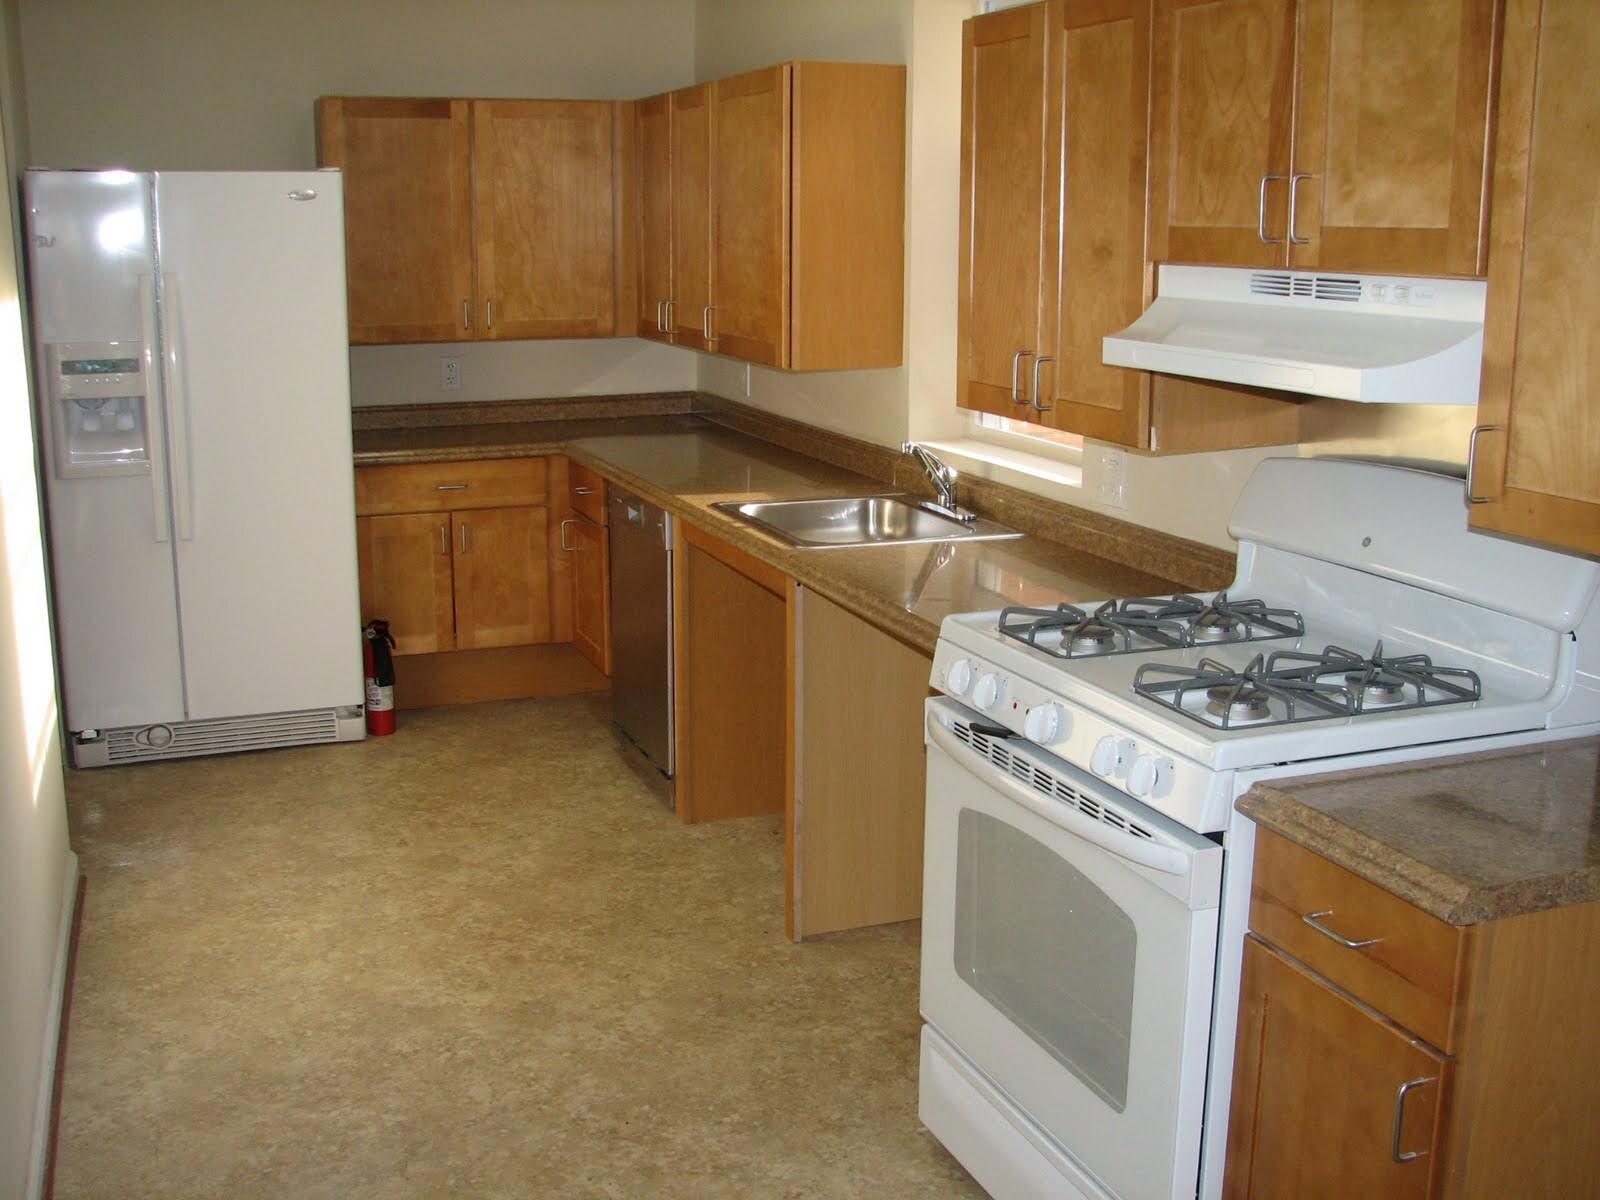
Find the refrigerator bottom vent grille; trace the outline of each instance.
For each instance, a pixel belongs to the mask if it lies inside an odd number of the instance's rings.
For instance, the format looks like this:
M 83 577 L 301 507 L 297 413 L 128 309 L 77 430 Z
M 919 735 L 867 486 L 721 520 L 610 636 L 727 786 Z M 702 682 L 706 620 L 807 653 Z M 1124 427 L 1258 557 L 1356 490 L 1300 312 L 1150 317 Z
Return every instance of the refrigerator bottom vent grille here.
M 104 749 L 96 755 L 92 744 L 79 744 L 79 765 L 117 764 L 238 752 L 270 748 L 335 742 L 341 740 L 341 722 L 336 709 L 308 711 L 192 721 L 162 726 L 104 730 Z M 170 732 L 170 741 L 160 731 L 152 738 L 152 730 Z

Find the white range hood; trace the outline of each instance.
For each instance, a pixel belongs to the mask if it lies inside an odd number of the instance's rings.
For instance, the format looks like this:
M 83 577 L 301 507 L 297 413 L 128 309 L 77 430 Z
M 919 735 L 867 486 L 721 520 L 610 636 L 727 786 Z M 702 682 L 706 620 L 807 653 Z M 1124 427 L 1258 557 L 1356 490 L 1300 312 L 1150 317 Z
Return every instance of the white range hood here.
M 1103 360 L 1108 364 L 1204 379 L 1372 403 L 1475 405 L 1478 397 L 1486 287 L 1484 281 L 1231 268 L 1160 265 L 1156 300 L 1134 324 L 1103 339 Z

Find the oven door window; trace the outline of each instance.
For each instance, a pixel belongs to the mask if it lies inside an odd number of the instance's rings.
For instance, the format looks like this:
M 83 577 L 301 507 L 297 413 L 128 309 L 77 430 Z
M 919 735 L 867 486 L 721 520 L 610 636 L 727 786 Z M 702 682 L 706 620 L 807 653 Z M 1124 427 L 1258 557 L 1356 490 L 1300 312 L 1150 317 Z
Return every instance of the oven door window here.
M 956 869 L 954 965 L 957 974 L 1055 1060 L 1120 1113 L 1126 1108 L 1132 1035 L 1137 935 L 1134 920 L 1091 880 L 1048 847 L 988 813 L 963 808 L 959 817 Z

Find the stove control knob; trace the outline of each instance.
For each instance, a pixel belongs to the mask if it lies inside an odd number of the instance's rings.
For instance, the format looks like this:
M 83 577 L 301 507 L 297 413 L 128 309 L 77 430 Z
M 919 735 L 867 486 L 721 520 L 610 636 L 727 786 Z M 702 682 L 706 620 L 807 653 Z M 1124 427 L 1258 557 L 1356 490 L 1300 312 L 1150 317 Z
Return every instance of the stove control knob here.
M 994 708 L 1000 701 L 1004 693 L 1004 679 L 996 673 L 987 673 L 978 678 L 973 688 L 972 695 L 973 704 L 980 710 L 988 711 Z
M 1097 775 L 1108 778 L 1123 772 L 1134 749 L 1131 739 L 1106 735 L 1097 742 L 1091 755 L 1090 768 Z
M 1130 769 L 1128 777 L 1128 791 L 1137 798 L 1160 797 L 1170 791 L 1173 778 L 1174 764 L 1170 759 L 1157 757 L 1151 754 L 1142 754 L 1136 758 Z
M 1048 746 L 1059 740 L 1065 732 L 1066 718 L 1061 705 L 1051 702 L 1033 706 L 1026 711 L 1024 719 L 1024 734 L 1028 739 L 1041 746 Z
M 969 659 L 958 659 L 947 668 L 945 679 L 946 686 L 952 695 L 965 695 L 972 686 L 975 665 Z

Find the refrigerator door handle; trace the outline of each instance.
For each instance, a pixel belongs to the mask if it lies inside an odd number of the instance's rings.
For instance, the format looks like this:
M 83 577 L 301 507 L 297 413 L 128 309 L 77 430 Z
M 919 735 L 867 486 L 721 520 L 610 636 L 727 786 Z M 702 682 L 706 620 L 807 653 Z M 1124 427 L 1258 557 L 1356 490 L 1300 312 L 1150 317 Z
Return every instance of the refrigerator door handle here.
M 168 543 L 172 537 L 166 490 L 166 474 L 165 429 L 154 389 L 148 389 L 144 400 L 147 450 L 149 456 L 152 509 L 156 543 Z M 155 307 L 155 281 L 152 275 L 140 275 L 139 280 L 139 294 L 141 333 L 146 379 L 151 376 L 157 353 Z
M 161 326 L 165 336 L 165 391 L 168 407 L 168 419 L 172 448 L 172 490 L 178 538 L 186 541 L 193 540 L 194 536 L 188 395 L 184 371 L 185 365 L 180 322 L 182 311 L 178 282 L 174 275 L 163 272 L 160 299 Z

